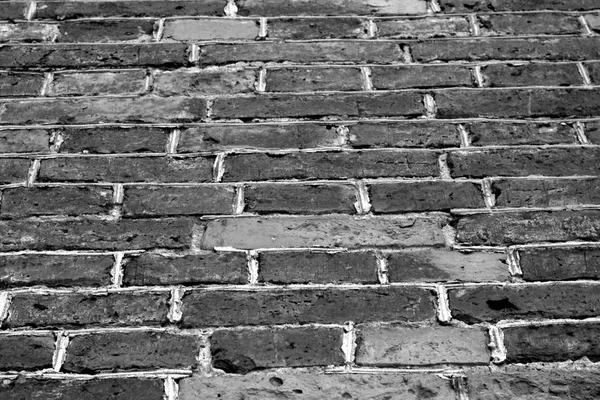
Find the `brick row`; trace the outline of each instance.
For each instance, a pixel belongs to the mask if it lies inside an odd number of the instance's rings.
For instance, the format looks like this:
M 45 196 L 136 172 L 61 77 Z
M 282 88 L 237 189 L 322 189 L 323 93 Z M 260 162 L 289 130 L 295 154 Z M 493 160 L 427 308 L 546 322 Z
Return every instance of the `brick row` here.
M 457 12 L 462 13 L 466 12 L 481 11 L 485 12 L 494 11 L 535 11 L 542 10 L 573 11 L 585 11 L 598 9 L 598 5 L 595 0 L 541 0 L 534 3 L 515 0 L 486 0 L 482 1 L 462 0 L 441 0 L 440 5 L 443 12 Z
M 600 249 L 595 247 L 555 248 L 542 248 L 532 248 L 522 249 L 518 251 L 519 260 L 524 279 L 528 281 L 551 281 L 584 279 L 600 279 Z

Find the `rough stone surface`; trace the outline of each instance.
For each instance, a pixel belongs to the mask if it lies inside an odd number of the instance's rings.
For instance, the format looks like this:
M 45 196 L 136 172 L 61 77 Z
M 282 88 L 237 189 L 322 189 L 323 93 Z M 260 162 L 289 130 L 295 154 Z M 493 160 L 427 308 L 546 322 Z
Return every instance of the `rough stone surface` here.
M 166 21 L 164 31 L 163 38 L 167 40 L 185 41 L 206 40 L 254 40 L 259 34 L 258 21 L 247 20 L 223 19 L 183 19 L 181 20 L 170 20 Z
M 32 153 L 36 152 L 45 153 L 49 152 L 50 148 L 50 134 L 47 130 L 41 129 L 9 129 L 5 130 L 0 130 L 0 152 L 5 153 Z
M 237 4 L 239 8 L 239 15 L 245 16 L 250 15 L 268 16 L 289 15 L 366 15 L 425 14 L 427 10 L 426 2 L 422 0 L 410 0 L 399 2 L 391 0 L 372 0 L 367 2 L 360 0 L 334 0 L 327 3 L 323 3 L 317 0 L 293 0 L 283 4 L 277 0 L 240 0 Z
M 182 69 L 171 71 L 162 71 L 154 76 L 153 86 L 154 92 L 161 96 L 175 96 L 179 95 L 190 96 L 195 96 L 225 94 L 248 93 L 254 92 L 257 70 L 251 70 L 228 68 L 230 69 L 216 71 L 195 69 Z
M 470 35 L 470 29 L 468 20 L 463 17 L 447 17 L 435 18 L 429 17 L 429 18 L 390 20 L 385 19 L 376 21 L 377 27 L 377 36 L 381 38 L 417 38 L 462 37 Z
M 11 371 L 32 370 L 48 368 L 52 368 L 52 359 L 54 351 L 55 338 L 50 332 L 42 335 L 28 336 L 14 335 L 16 336 L 0 336 L 0 351 L 2 355 L 0 362 L 0 370 L 7 371 Z
M 23 158 L 4 158 L 0 160 L 0 183 L 14 183 L 26 180 L 30 164 L 30 160 Z
M 136 95 L 145 93 L 146 70 L 132 70 L 130 71 L 78 73 L 77 72 L 65 73 L 58 73 L 54 74 L 52 82 L 48 90 L 48 95 L 55 96 L 84 95 Z
M 18 97 L 35 96 L 39 95 L 43 84 L 44 78 L 43 74 L 31 74 L 4 72 L 0 72 L 0 92 L 3 97 Z M 2 34 L 0 30 L 0 39 Z
M 271 69 L 267 71 L 266 78 L 266 92 L 289 92 L 322 91 L 332 90 L 341 91 L 353 91 L 362 90 L 363 86 L 361 71 L 357 68 L 288 68 L 284 69 Z
M 60 147 L 60 153 L 82 153 L 99 154 L 122 153 L 137 153 L 152 152 L 157 153 L 165 151 L 169 134 L 168 130 L 164 128 L 146 127 L 106 127 L 96 126 L 92 128 L 84 128 L 66 127 L 58 130 L 63 138 L 63 142 Z
M 577 16 L 554 13 L 539 13 L 537 14 L 527 14 L 521 15 L 517 14 L 487 15 L 481 15 L 477 17 L 478 22 L 481 27 L 481 31 L 483 35 L 533 35 L 548 34 L 552 35 L 569 34 L 579 34 L 582 28 Z
M 481 69 L 484 87 L 504 87 L 527 86 L 566 86 L 581 85 L 583 81 L 580 75 L 576 64 L 540 64 L 507 65 L 503 64 L 494 64 L 486 66 Z
M 454 125 L 437 121 L 400 121 L 396 122 L 361 122 L 348 126 L 349 132 L 349 141 L 353 147 L 360 148 L 387 147 L 432 148 L 459 147 L 460 145 L 456 126 Z
M 57 42 L 62 43 L 100 43 L 129 42 L 136 43 L 151 42 L 154 24 L 154 21 L 147 19 L 125 19 L 121 20 L 99 20 L 77 21 L 71 21 L 60 24 L 60 34 L 57 38 Z
M 547 281 L 581 279 L 600 279 L 600 249 L 591 247 L 592 248 L 535 248 L 519 250 L 520 265 L 523 273 L 523 279 L 530 281 Z
M 469 122 L 463 125 L 468 132 L 470 143 L 474 146 L 514 145 L 577 144 L 576 133 L 572 126 L 562 123 L 527 122 L 523 123 L 507 122 Z
M 494 180 L 492 184 L 492 191 L 496 198 L 496 205 L 507 207 L 560 207 L 572 205 L 587 204 L 600 204 L 600 180 L 595 178 L 581 179 L 542 179 L 530 180 L 512 179 L 511 178 Z
M 337 18 L 333 19 L 313 18 L 279 18 L 279 19 L 268 19 L 268 38 L 273 39 L 296 40 L 335 39 L 363 39 L 368 38 L 368 30 L 366 22 L 358 18 Z
M 421 65 L 417 66 L 372 67 L 371 68 L 373 87 L 377 89 L 386 89 L 390 90 L 394 89 L 417 88 L 452 87 L 470 87 L 474 86 L 470 71 L 468 68 L 460 66 L 436 65 Z

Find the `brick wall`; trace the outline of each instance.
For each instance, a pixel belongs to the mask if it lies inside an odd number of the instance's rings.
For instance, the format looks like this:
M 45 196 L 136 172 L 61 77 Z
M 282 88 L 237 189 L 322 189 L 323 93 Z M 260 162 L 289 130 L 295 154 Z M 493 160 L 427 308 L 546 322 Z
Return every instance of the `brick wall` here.
M 600 397 L 600 9 L 599 0 L 154 0 L 0 1 L 0 399 L 126 400 L 259 399 L 486 399 L 596 399 Z

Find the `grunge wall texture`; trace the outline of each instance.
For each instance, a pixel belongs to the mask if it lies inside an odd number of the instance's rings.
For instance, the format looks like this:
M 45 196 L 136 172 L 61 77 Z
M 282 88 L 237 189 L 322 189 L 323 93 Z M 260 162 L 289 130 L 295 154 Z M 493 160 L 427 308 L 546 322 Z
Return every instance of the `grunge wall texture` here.
M 0 8 L 0 399 L 88 400 L 297 399 L 600 399 L 600 88 L 600 2 L 596 0 L 342 0 L 2 1 Z

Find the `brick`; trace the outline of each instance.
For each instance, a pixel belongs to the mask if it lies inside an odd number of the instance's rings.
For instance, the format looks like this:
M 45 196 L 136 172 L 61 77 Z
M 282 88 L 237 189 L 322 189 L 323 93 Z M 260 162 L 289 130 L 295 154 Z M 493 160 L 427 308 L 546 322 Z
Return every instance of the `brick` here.
M 587 116 L 594 116 L 599 114 L 600 112 L 597 108 L 600 103 L 600 92 L 593 89 L 559 89 L 555 90 L 532 90 L 530 99 L 531 105 L 530 112 L 530 116 L 535 117 L 539 117 L 543 116 L 554 117 Z
M 600 38 L 586 37 L 571 37 L 553 38 L 529 38 L 515 39 L 509 38 L 469 39 L 457 40 L 450 43 L 446 40 L 435 40 L 411 43 L 410 48 L 413 58 L 418 62 L 447 61 L 461 61 L 520 60 L 541 60 L 552 61 L 569 60 L 580 61 L 600 58 Z
M 136 43 L 150 42 L 153 40 L 152 36 L 155 21 L 150 19 L 125 19 L 123 20 L 100 20 L 78 21 L 71 21 L 60 24 L 60 34 L 57 39 L 57 42 L 66 43 L 101 43 L 122 42 Z
M 259 35 L 259 21 L 227 19 L 222 18 L 220 19 L 195 19 L 167 20 L 164 28 L 163 39 L 179 41 L 212 40 L 253 40 Z
M 170 130 L 165 128 L 147 127 L 107 127 L 98 126 L 89 128 L 66 127 L 59 129 L 63 139 L 59 152 L 64 153 L 89 153 L 96 154 L 119 153 L 139 153 L 148 152 L 155 153 L 164 152 L 166 148 Z
M 530 13 L 521 15 L 517 14 L 483 15 L 476 16 L 483 35 L 495 36 L 498 35 L 538 35 L 547 34 L 551 35 L 572 34 L 580 34 L 582 31 L 582 27 L 577 16 L 554 13 L 545 13 L 533 14 Z
M 60 73 L 55 73 L 51 84 L 48 91 L 48 95 L 55 96 L 84 95 L 84 96 L 97 95 L 106 95 L 117 94 L 128 95 L 143 94 L 145 91 L 146 71 L 140 70 L 132 70 L 128 71 L 108 72 Z
M 42 187 L 5 189 L 2 193 L 2 204 L 0 210 L 0 215 L 13 217 L 24 216 L 51 215 L 107 214 L 113 203 L 113 191 L 109 188 L 89 186 L 83 187 L 67 186 L 69 187 Z
M 597 179 L 575 179 L 571 178 L 565 179 L 543 179 L 539 178 L 534 180 L 528 179 L 524 180 L 518 179 L 504 179 L 494 180 L 492 184 L 492 191 L 496 197 L 496 205 L 503 207 L 562 207 L 571 205 L 590 204 L 600 204 L 600 181 Z
M 179 182 L 206 182 L 212 180 L 212 167 L 213 161 L 212 157 L 177 158 L 169 157 L 143 157 L 139 158 L 123 157 L 87 157 L 69 157 L 43 160 L 39 173 L 39 180 L 43 182 L 141 182 L 148 181 L 168 183 Z
M 323 327 L 300 327 L 298 328 L 269 329 L 253 330 L 247 329 L 232 331 L 216 330 L 211 337 L 211 343 L 212 363 L 214 368 L 222 370 L 227 373 L 233 373 L 244 374 L 253 370 L 274 367 L 291 367 L 333 365 L 340 365 L 345 362 L 341 348 L 343 332 L 341 328 Z
M 28 249 L 33 250 L 123 250 L 142 249 L 158 247 L 178 249 L 190 247 L 193 225 L 192 221 L 184 219 L 143 219 L 118 221 L 110 220 L 66 220 L 56 221 L 34 220 L 8 220 L 0 221 L 0 227 L 4 234 L 0 241 L 0 250 L 7 251 Z
M 387 273 L 388 279 L 391 283 L 402 282 L 433 282 L 452 281 L 475 282 L 508 281 L 509 276 L 505 253 L 483 252 L 462 252 L 437 249 L 415 249 L 391 252 L 387 254 Z
M 179 380 L 180 389 L 179 394 L 181 400 L 192 400 L 200 397 L 232 399 L 245 396 L 249 393 L 256 394 L 257 398 L 268 400 L 283 398 L 293 400 L 325 398 L 329 399 L 350 398 L 365 400 L 376 400 L 383 396 L 390 400 L 416 400 L 426 398 L 442 400 L 454 400 L 454 393 L 448 380 L 444 380 L 436 375 L 423 373 L 415 374 L 325 374 L 320 371 L 292 369 L 252 372 L 246 375 L 234 375 L 230 374 L 207 377 L 197 375 Z
M 435 317 L 435 309 L 432 294 L 429 290 L 413 287 L 382 287 L 359 289 L 276 289 L 253 291 L 234 290 L 224 291 L 199 291 L 187 292 L 183 298 L 181 325 L 186 328 L 198 328 L 210 326 L 224 326 L 319 323 L 326 324 L 342 324 L 347 321 L 362 322 L 373 322 L 377 321 L 400 322 L 428 321 Z
M 381 19 L 375 21 L 377 28 L 376 36 L 380 38 L 415 38 L 462 37 L 471 35 L 469 23 L 467 19 L 463 17 L 445 17 L 441 18 L 431 17 L 426 18 L 393 20 L 389 19 Z
M 536 11 L 545 9 L 552 10 L 575 11 L 580 11 L 596 9 L 598 6 L 596 0 L 540 0 L 533 2 L 524 2 L 519 0 L 441 0 L 440 4 L 444 12 L 456 12 L 491 11 Z
M 448 290 L 451 313 L 454 318 L 469 324 L 484 322 L 495 322 L 507 319 L 551 319 L 564 318 L 581 319 L 596 316 L 600 301 L 600 293 L 596 285 L 584 284 L 570 284 L 542 285 L 479 286 Z
M 114 372 L 128 370 L 148 370 L 164 368 L 176 369 L 195 368 L 197 364 L 196 357 L 200 350 L 200 345 L 198 337 L 190 335 L 181 335 L 165 332 L 145 331 L 133 331 L 129 332 L 110 332 L 80 335 L 71 337 L 62 370 L 65 372 L 80 373 Z
M 583 85 L 582 79 L 575 64 L 540 64 L 507 65 L 503 64 L 494 64 L 485 66 L 481 69 L 484 87 L 506 87 L 543 85 L 552 86 L 560 86 Z
M 45 153 L 49 152 L 50 148 L 50 132 L 43 129 L 9 129 L 5 130 L 0 130 L 0 153 L 32 153 L 36 152 Z
M 600 361 L 600 345 L 597 339 L 600 332 L 600 325 L 586 324 L 583 325 L 556 325 L 521 327 L 512 327 L 503 329 L 505 345 L 507 350 L 507 362 L 521 363 L 536 362 L 553 362 L 579 359 L 584 356 L 595 362 Z
M 266 185 L 254 185 L 246 186 L 244 192 L 246 206 L 245 211 L 256 213 L 313 214 L 339 213 L 346 214 L 352 214 L 357 213 L 354 204 L 357 200 L 354 186 L 337 184 L 317 185 L 295 185 L 268 184 Z
M 516 212 L 492 214 L 480 214 L 461 217 L 457 227 L 458 231 L 457 240 L 462 243 L 481 244 L 521 244 L 533 242 L 551 242 L 576 240 L 597 241 L 599 236 L 598 227 L 600 223 L 600 214 L 593 210 L 583 210 L 581 211 L 562 211 Z
M 589 141 L 590 141 L 594 144 L 600 144 L 600 121 L 591 121 L 589 122 L 585 122 L 584 125 L 585 134 Z
M 188 128 L 181 131 L 177 152 L 182 153 L 213 150 L 244 149 L 292 149 L 341 147 L 341 141 L 335 125 L 306 123 L 294 124 L 225 124 L 211 125 L 205 124 L 201 126 Z
M 369 185 L 371 203 L 375 213 L 397 213 L 413 211 L 425 211 L 448 210 L 456 208 L 484 208 L 483 196 L 480 185 L 472 182 L 438 181 L 414 182 L 403 181 L 405 182 L 381 183 L 373 183 Z
M 323 284 L 353 283 L 372 284 L 378 284 L 376 258 L 372 252 L 336 252 L 332 253 L 299 251 L 287 252 L 269 252 L 260 252 L 259 261 L 260 266 L 258 278 L 259 282 L 278 284 L 304 284 L 308 283 Z
M 16 97 L 37 96 L 39 95 L 44 81 L 44 77 L 42 74 L 26 73 L 0 72 L 0 93 L 2 93 L 2 97 Z
M 0 5 L 0 20 L 5 20 L 10 21 L 27 18 L 26 17 L 27 10 L 29 6 L 29 3 L 23 2 L 2 2 Z
M 73 255 L 26 254 L 22 255 L 0 255 L 0 288 L 5 288 L 42 285 L 50 287 L 71 286 L 97 287 L 110 285 L 111 279 L 111 270 L 115 261 L 113 255 Z
M 155 67 L 164 67 L 185 66 L 189 64 L 188 45 L 176 43 L 154 43 L 150 44 L 65 44 L 39 45 L 7 45 L 0 47 L 0 68 L 49 68 L 64 67 L 68 68 L 113 67 L 123 68 L 136 66 Z
M 115 122 L 127 123 L 152 122 L 157 123 L 186 122 L 199 121 L 206 117 L 206 100 L 195 98 L 162 98 L 154 97 L 132 98 L 119 98 L 113 97 L 95 98 L 64 99 L 48 99 L 13 101 L 0 103 L 0 124 L 89 124 Z
M 125 195 L 123 203 L 123 215 L 141 217 L 147 216 L 178 215 L 233 214 L 234 192 L 233 187 L 219 186 L 185 187 L 175 186 L 142 186 L 134 187 L 128 186 L 125 190 Z
M 127 258 L 125 262 L 123 277 L 124 286 L 182 285 L 217 284 L 247 284 L 248 270 L 245 252 L 204 252 L 191 255 L 175 256 L 168 256 L 157 253 L 146 252 L 139 256 Z
M 315 68 L 295 67 L 297 68 L 275 69 L 271 69 L 267 71 L 266 78 L 266 92 L 293 92 L 316 91 L 357 91 L 363 89 L 363 79 L 360 69 L 356 68 Z
M 0 183 L 14 183 L 22 181 L 26 181 L 30 164 L 30 160 L 23 158 L 2 158 L 0 161 Z
M 336 247 L 355 248 L 360 247 L 411 246 L 444 246 L 445 242 L 441 230 L 446 218 L 440 216 L 424 217 L 374 217 L 367 219 L 351 216 L 298 216 L 296 217 L 249 217 L 245 218 L 213 220 L 209 222 L 202 243 L 202 248 L 207 249 L 230 246 L 236 248 L 250 249 L 261 248 Z
M 163 400 L 164 384 L 162 379 L 116 378 L 88 380 L 69 380 L 55 379 L 45 380 L 37 378 L 4 380 L 0 384 L 0 394 L 4 400 L 94 400 L 100 398 L 115 400 Z
M 592 82 L 595 84 L 600 84 L 600 62 L 592 62 L 588 63 L 584 63 L 584 65 L 587 70 Z
M 113 293 L 101 295 L 71 293 L 67 294 L 35 294 L 23 293 L 13 295 L 9 311 L 9 316 L 3 323 L 3 328 L 32 327 L 68 327 L 121 326 L 159 325 L 168 323 L 167 316 L 169 309 L 169 293 L 164 291 L 156 293 Z
M 460 142 L 455 125 L 444 123 L 437 121 L 398 121 L 394 122 L 361 122 L 349 125 L 349 141 L 352 146 L 356 148 L 389 147 L 443 148 L 446 147 L 460 147 Z
M 155 75 L 153 84 L 154 88 L 154 92 L 160 96 L 167 96 L 182 95 L 189 96 L 244 93 L 253 93 L 257 72 L 254 70 L 246 70 L 238 68 L 217 71 L 193 69 L 184 69 L 172 71 L 163 71 Z
M 600 14 L 588 14 L 581 17 L 585 19 L 588 26 L 593 32 L 600 32 Z
M 463 124 L 468 133 L 471 145 L 476 146 L 521 145 L 569 144 L 577 144 L 576 133 L 572 126 L 564 123 L 532 122 L 478 122 L 476 121 Z
M 527 281 L 551 281 L 581 279 L 596 279 L 600 278 L 600 249 L 594 248 L 529 248 L 519 250 L 520 265 L 523 273 L 523 279 Z
M 290 15 L 367 15 L 412 14 L 424 14 L 428 11 L 424 0 L 410 0 L 401 2 L 397 2 L 386 0 L 375 0 L 367 2 L 360 0 L 334 0 L 324 4 L 317 0 L 293 0 L 283 4 L 276 0 L 240 0 L 237 4 L 239 8 L 238 15 L 244 16 L 251 15 L 267 16 Z
M 3 355 L 0 361 L 0 369 L 16 371 L 52 368 L 52 361 L 55 341 L 54 336 L 50 333 L 32 336 L 12 336 L 4 335 L 0 336 L 0 351 Z
M 244 154 L 232 155 L 225 158 L 225 172 L 223 176 L 224 181 L 287 179 L 337 179 L 345 177 L 352 178 L 403 177 L 429 177 L 439 175 L 436 152 L 431 151 L 405 150 L 402 151 L 331 152 L 292 153 L 284 154 Z
M 358 18 L 281 18 L 281 19 L 268 19 L 268 38 L 273 39 L 302 40 L 329 39 L 365 39 L 369 37 L 368 27 L 365 21 Z
M 28 43 L 33 42 L 49 42 L 55 40 L 60 34 L 58 26 L 54 24 L 46 24 L 33 22 L 19 23 L 12 22 L 14 23 L 0 25 L 0 43 L 7 42 L 24 42 Z
M 470 87 L 474 86 L 471 75 L 470 69 L 462 66 L 440 65 L 413 65 L 409 66 L 379 67 L 371 67 L 373 88 L 378 89 L 394 89 L 417 88 L 456 87 Z
M 483 328 L 466 328 L 437 326 L 410 327 L 406 326 L 358 326 L 356 362 L 358 365 L 387 367 L 394 366 L 424 366 L 440 364 L 488 364 L 490 360 L 490 353 L 487 346 L 489 340 Z
M 236 44 L 213 44 L 200 46 L 200 63 L 204 65 L 212 65 L 227 64 L 239 62 L 276 62 L 287 61 L 305 64 L 310 63 L 332 62 L 377 63 L 389 63 L 403 60 L 403 53 L 397 43 L 375 42 L 320 42 L 301 43 L 295 42 L 287 43 L 267 42 Z

